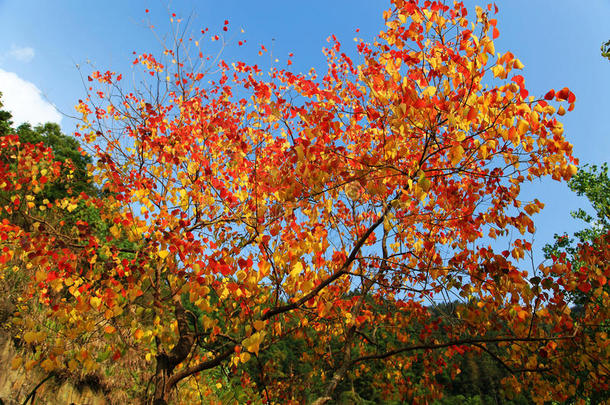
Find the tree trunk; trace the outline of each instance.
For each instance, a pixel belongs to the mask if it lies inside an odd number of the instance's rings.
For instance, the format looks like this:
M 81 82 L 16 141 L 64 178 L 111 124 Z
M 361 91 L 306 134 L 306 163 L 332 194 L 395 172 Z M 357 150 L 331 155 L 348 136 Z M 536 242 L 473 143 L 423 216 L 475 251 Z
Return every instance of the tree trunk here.
M 180 296 L 174 298 L 174 310 L 176 319 L 178 324 L 179 338 L 176 344 L 169 353 L 162 351 L 156 356 L 156 366 L 155 375 L 153 379 L 154 389 L 153 405 L 166 405 L 168 400 L 169 395 L 174 385 L 168 383 L 175 367 L 184 361 L 190 353 L 195 342 L 195 334 L 190 330 L 186 312 L 180 301 Z

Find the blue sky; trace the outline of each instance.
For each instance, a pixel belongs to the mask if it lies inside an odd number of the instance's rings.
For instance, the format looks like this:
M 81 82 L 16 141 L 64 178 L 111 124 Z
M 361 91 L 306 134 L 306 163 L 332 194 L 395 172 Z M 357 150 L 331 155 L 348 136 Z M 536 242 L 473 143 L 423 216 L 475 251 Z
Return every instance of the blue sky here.
M 76 64 L 80 64 L 85 74 L 89 73 L 87 60 L 100 69 L 129 74 L 134 51 L 139 53 L 159 50 L 159 43 L 148 27 L 149 18 L 160 35 L 168 29 L 169 10 L 183 17 L 192 16 L 193 29 L 209 27 L 211 32 L 219 32 L 225 19 L 230 21 L 229 37 L 235 33 L 235 40 L 246 38 L 250 46 L 229 48 L 225 54 L 226 59 L 238 58 L 246 62 L 264 64 L 270 60 L 267 54 L 262 62 L 257 54 L 260 43 L 273 50 L 273 55 L 283 61 L 293 51 L 294 71 L 306 71 L 315 66 L 321 72 L 324 68 L 324 58 L 321 52 L 328 36 L 334 33 L 350 49 L 356 28 L 360 28 L 359 38 L 372 39 L 381 27 L 381 13 L 390 3 L 385 0 L 354 0 L 264 1 L 226 0 L 222 2 L 203 0 L 175 0 L 171 2 L 156 0 L 107 0 L 98 2 L 71 0 L 0 0 L 0 85 L 6 108 L 21 120 L 60 120 L 65 133 L 73 132 L 75 122 L 56 111 L 71 115 L 78 99 L 84 97 L 84 90 Z M 496 52 L 511 51 L 526 65 L 523 74 L 531 94 L 541 95 L 551 88 L 569 87 L 577 96 L 576 110 L 564 117 L 565 133 L 582 163 L 599 164 L 608 160 L 610 150 L 608 114 L 610 110 L 610 62 L 601 58 L 599 50 L 601 42 L 610 38 L 607 20 L 610 16 L 610 0 L 590 0 L 579 2 L 568 0 L 542 1 L 509 0 L 499 3 L 498 27 L 501 33 L 496 43 Z M 586 204 L 571 193 L 566 186 L 549 179 L 525 189 L 526 196 L 537 197 L 547 205 L 536 221 L 535 247 L 539 248 L 556 233 L 577 230 L 581 225 L 569 217 L 569 211 Z M 474 12 L 473 5 L 487 3 L 468 1 L 468 7 Z

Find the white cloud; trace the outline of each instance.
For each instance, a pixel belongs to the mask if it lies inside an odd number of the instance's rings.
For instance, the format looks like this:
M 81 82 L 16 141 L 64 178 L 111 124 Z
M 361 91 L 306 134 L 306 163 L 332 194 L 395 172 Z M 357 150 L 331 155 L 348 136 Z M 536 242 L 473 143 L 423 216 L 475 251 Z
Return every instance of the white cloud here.
M 42 97 L 42 92 L 32 83 L 22 79 L 17 74 L 0 69 L 0 92 L 3 94 L 1 100 L 3 105 L 3 109 L 10 112 L 13 117 L 12 119 L 15 126 L 25 122 L 35 125 L 48 122 L 60 123 L 62 117 L 52 104 L 51 104 Z
M 35 52 L 33 48 L 29 47 L 20 47 L 13 44 L 7 54 L 18 61 L 23 62 L 28 62 L 32 60 L 35 56 Z

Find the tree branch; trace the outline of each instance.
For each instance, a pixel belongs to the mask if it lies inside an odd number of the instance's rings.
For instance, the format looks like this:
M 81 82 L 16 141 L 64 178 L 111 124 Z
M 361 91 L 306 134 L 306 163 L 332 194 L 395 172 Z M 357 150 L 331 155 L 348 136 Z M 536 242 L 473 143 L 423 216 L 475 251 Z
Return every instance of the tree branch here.
M 300 299 L 292 303 L 271 309 L 262 316 L 261 320 L 266 320 L 278 314 L 286 312 L 297 308 L 318 294 L 323 289 L 334 281 L 347 273 L 350 266 L 355 259 L 358 253 L 369 237 L 384 220 L 386 216 L 391 209 L 391 204 L 387 204 L 387 205 L 379 217 L 366 231 L 358 240 L 352 249 L 350 254 L 341 267 L 341 268 L 328 278 L 319 284 L 311 291 Z M 399 199 L 401 193 L 399 193 L 393 200 Z
M 235 352 L 234 346 L 231 346 L 230 348 L 213 358 L 202 362 L 194 366 L 187 368 L 181 370 L 172 375 L 168 380 L 167 386 L 170 389 L 174 388 L 178 382 L 185 378 L 197 373 L 217 366 L 220 364 L 233 353 Z
M 443 343 L 433 344 L 423 344 L 404 347 L 381 353 L 362 356 L 353 360 L 351 364 L 354 365 L 359 362 L 370 360 L 380 360 L 409 351 L 437 349 L 454 346 L 469 345 L 477 346 L 478 344 L 487 343 L 520 342 L 544 342 L 560 340 L 566 340 L 573 339 L 575 336 L 562 336 L 554 338 L 515 337 L 493 338 L 469 339 L 452 341 Z M 533 371 L 531 370 L 522 370 L 525 371 Z

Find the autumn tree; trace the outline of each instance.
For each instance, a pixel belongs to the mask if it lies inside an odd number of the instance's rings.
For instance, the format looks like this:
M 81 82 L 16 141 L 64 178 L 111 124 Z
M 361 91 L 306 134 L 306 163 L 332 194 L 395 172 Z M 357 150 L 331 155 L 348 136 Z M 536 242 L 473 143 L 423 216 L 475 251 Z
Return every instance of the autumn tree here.
M 607 302 L 605 298 L 609 291 L 606 278 L 607 274 L 602 271 L 607 266 L 610 237 L 610 181 L 607 164 L 599 166 L 594 165 L 581 167 L 568 183 L 569 188 L 578 195 L 586 197 L 594 212 L 588 212 L 581 208 L 570 213 L 573 217 L 584 222 L 588 226 L 571 236 L 566 234 L 556 235 L 554 244 L 546 245 L 544 249 L 546 258 L 566 264 L 570 272 L 575 272 L 580 282 L 578 287 L 567 292 L 568 299 L 574 312 L 573 317 L 588 334 L 589 339 L 599 339 L 599 336 L 605 337 L 610 330 L 610 323 L 607 316 Z M 574 396 L 578 398 L 589 398 L 596 404 L 609 399 L 608 390 L 590 395 L 579 386 Z M 590 374 L 585 370 L 580 370 L 579 377 L 585 386 L 588 379 L 596 376 Z M 582 270 L 591 268 L 591 261 L 599 262 L 594 273 L 587 274 Z M 600 361 L 601 375 L 607 374 L 607 362 Z
M 82 151 L 77 140 L 62 133 L 58 124 L 48 123 L 33 127 L 27 123 L 14 127 L 11 112 L 0 110 L 0 134 L 5 140 L 12 139 L 2 154 L 5 174 L 17 175 L 23 167 L 24 162 L 20 159 L 21 153 L 43 161 L 29 162 L 35 166 L 30 173 L 32 177 L 25 176 L 18 180 L 12 177 L 11 182 L 21 183 L 19 188 L 13 188 L 5 183 L 0 190 L 0 203 L 3 207 L 16 201 L 20 204 L 45 208 L 48 203 L 70 195 L 85 192 L 89 195 L 94 195 L 98 192 L 90 180 L 87 171 L 87 166 L 92 159 Z M 19 293 L 24 285 L 23 281 L 32 275 L 17 266 L 17 269 L 4 271 L 0 283 L 0 321 L 4 324 L 16 302 L 14 295 Z M 0 220 L 7 220 L 29 231 L 32 221 L 19 210 L 3 209 L 0 213 Z M 63 219 L 73 224 L 80 219 L 85 219 L 91 222 L 97 222 L 95 212 L 77 209 L 63 216 Z M 48 182 L 48 165 L 53 166 L 53 160 L 66 172 L 59 176 L 64 181 Z M 42 181 L 38 182 L 36 178 L 42 170 Z M 22 187 L 26 182 L 31 182 L 31 187 Z M 13 144 L 22 145 L 13 150 Z M 0 92 L 0 108 L 2 104 Z
M 578 262 L 576 254 L 578 250 L 577 245 L 590 244 L 610 230 L 610 180 L 607 163 L 605 163 L 599 167 L 597 165 L 581 167 L 574 177 L 572 177 L 568 183 L 569 188 L 579 196 L 584 196 L 593 209 L 593 213 L 589 213 L 581 208 L 571 212 L 572 217 L 584 222 L 588 227 L 576 232 L 572 238 L 566 234 L 555 235 L 555 244 L 545 246 L 545 253 L 548 259 L 561 254 L 567 255 L 570 262 Z
M 395 0 L 383 16 L 385 28 L 372 43 L 358 40 L 356 58 L 348 56 L 334 36 L 329 39 L 327 72 L 303 74 L 273 67 L 267 75 L 255 64 L 215 62 L 201 48 L 209 34 L 203 29 L 203 39 L 180 37 L 158 58 L 147 52 L 134 59 L 150 80 L 133 90 L 114 72 L 91 72 L 89 95 L 76 106 L 83 119 L 79 134 L 95 156 L 91 174 L 105 195 L 64 198 L 45 208 L 58 213 L 54 223 L 33 222 L 55 233 L 51 238 L 4 223 L 2 263 L 25 262 L 36 275 L 28 300 L 38 305 L 45 321 L 31 322 L 24 311 L 16 317 L 28 345 L 36 347 L 38 356 L 24 366 L 129 374 L 134 396 L 153 404 L 202 402 L 214 395 L 214 384 L 204 377 L 209 370 L 222 369 L 239 378 L 242 385 L 266 403 L 328 403 L 344 380 L 373 372 L 377 389 L 386 398 L 417 403 L 443 396 L 436 376 L 447 370 L 452 378 L 459 372 L 454 354 L 471 352 L 489 356 L 509 373 L 502 383 L 509 394 L 528 389 L 537 403 L 568 398 L 580 383 L 570 368 L 597 375 L 581 388 L 588 392 L 607 389 L 608 343 L 603 331 L 592 333 L 573 320 L 566 292 L 582 287 L 590 275 L 602 283 L 609 272 L 605 252 L 591 253 L 578 274 L 561 261 L 528 269 L 521 260 L 532 248 L 527 236 L 536 230 L 532 218 L 544 205 L 538 200 L 522 201 L 521 185 L 545 176 L 567 181 L 578 170 L 559 117 L 574 107 L 575 96 L 568 88 L 530 96 L 520 71 L 524 66 L 511 52 L 497 53 L 493 42 L 499 34 L 494 6 L 469 13 L 463 4 Z M 94 234 L 85 220 L 67 227 L 58 214 L 78 203 L 95 205 L 104 221 L 113 224 L 105 238 Z M 311 348 L 301 360 L 311 366 L 278 374 L 277 357 L 264 355 L 285 342 L 297 340 Z M 607 304 L 578 321 L 592 324 L 607 315 Z M 443 298 L 456 303 L 439 316 L 434 303 Z M 3 208 L 28 214 L 25 207 L 13 202 Z M 2 179 L 12 191 L 15 177 L 8 173 Z M 421 378 L 412 379 L 414 367 L 422 368 Z M 597 297 L 607 303 L 603 288 Z M 129 248 L 115 241 L 127 239 Z

